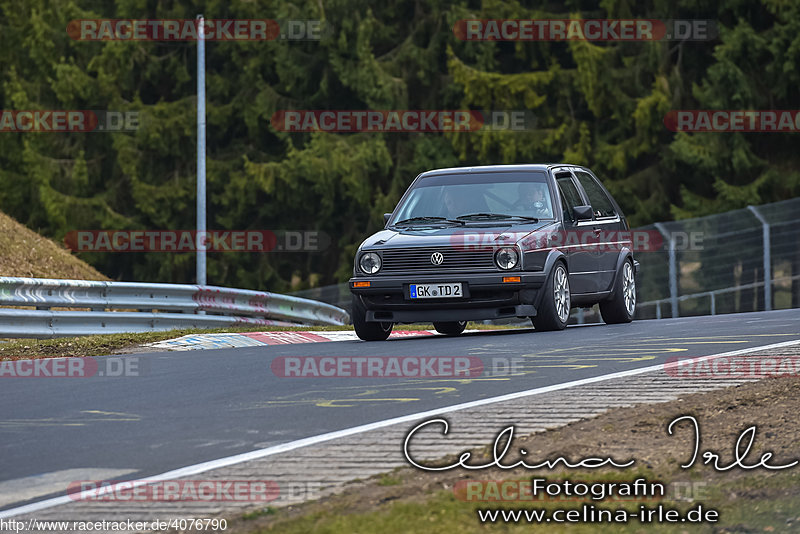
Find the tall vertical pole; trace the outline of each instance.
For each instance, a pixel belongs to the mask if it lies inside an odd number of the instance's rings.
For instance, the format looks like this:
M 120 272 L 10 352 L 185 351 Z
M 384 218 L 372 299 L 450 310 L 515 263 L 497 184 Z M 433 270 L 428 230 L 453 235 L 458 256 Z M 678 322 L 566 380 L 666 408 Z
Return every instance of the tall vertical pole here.
M 670 236 L 669 247 L 669 258 L 670 280 L 670 294 L 672 313 L 672 317 L 675 318 L 679 317 L 678 289 L 677 280 L 677 266 L 675 244 L 674 240 Z
M 673 237 L 666 229 L 662 223 L 655 223 L 655 226 L 659 231 L 668 241 L 669 267 L 669 276 L 670 298 L 673 319 L 679 317 L 678 301 L 677 272 L 677 266 L 675 244 Z
M 201 285 L 207 285 L 206 260 L 206 124 L 205 101 L 205 58 L 204 35 L 204 19 L 201 13 L 197 18 L 197 151 L 197 185 L 196 214 L 197 218 L 196 227 L 197 233 L 196 284 Z
M 747 209 L 752 212 L 762 225 L 763 255 L 764 285 L 764 303 L 766 311 L 772 311 L 772 297 L 771 262 L 771 249 L 770 226 L 768 222 L 758 210 L 753 206 L 747 206 Z

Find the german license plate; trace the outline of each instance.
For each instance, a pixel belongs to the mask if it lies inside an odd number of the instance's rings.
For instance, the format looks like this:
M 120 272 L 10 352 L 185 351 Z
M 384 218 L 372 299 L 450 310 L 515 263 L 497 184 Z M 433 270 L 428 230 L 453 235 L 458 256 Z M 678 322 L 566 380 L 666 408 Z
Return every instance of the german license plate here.
M 410 284 L 409 289 L 410 299 L 437 298 L 458 298 L 463 297 L 462 283 L 444 283 L 442 284 Z

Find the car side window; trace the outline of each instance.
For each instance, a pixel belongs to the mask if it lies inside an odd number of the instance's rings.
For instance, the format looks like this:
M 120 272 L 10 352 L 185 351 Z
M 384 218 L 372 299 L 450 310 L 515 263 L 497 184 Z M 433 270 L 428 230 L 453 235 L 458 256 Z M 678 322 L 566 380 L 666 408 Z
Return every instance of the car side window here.
M 562 210 L 567 218 L 574 221 L 575 219 L 574 207 L 577 206 L 582 205 L 583 202 L 579 193 L 575 185 L 567 173 L 561 177 L 556 177 L 560 192 L 562 206 Z
M 596 218 L 613 217 L 617 215 L 615 210 L 611 201 L 606 193 L 594 177 L 587 173 L 580 171 L 576 171 L 575 174 L 587 195 L 593 211 Z

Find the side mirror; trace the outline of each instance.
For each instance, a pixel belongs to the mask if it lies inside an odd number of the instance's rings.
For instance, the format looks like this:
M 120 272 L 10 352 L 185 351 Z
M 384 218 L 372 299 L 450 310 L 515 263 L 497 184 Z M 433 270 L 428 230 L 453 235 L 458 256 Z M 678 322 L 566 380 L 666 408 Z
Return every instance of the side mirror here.
M 393 213 L 384 213 L 383 216 L 384 224 L 387 224 L 392 214 Z
M 591 220 L 593 215 L 592 207 L 588 205 L 583 205 L 581 206 L 575 206 L 573 209 L 575 216 L 576 220 L 580 221 L 583 220 Z

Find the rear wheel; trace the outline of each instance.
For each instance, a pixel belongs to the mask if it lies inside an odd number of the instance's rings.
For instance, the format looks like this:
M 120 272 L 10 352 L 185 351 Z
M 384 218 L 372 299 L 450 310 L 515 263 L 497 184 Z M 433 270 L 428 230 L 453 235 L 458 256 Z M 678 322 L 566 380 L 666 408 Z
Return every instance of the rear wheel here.
M 392 331 L 393 323 L 375 322 L 366 322 L 366 310 L 360 297 L 353 295 L 352 300 L 352 318 L 355 331 L 358 337 L 365 341 L 382 341 L 387 339 Z
M 609 299 L 599 303 L 600 311 L 602 317 L 605 323 L 610 324 L 628 323 L 632 321 L 635 312 L 636 300 L 636 290 L 633 266 L 631 260 L 627 259 L 618 270 L 613 291 Z
M 571 305 L 569 280 L 565 264 L 559 261 L 555 265 L 547 281 L 542 289 L 544 293 L 536 316 L 532 318 L 533 325 L 537 331 L 544 331 L 563 330 L 566 326 L 569 319 Z
M 449 336 L 456 336 L 461 334 L 465 330 L 467 322 L 465 321 L 459 321 L 455 322 L 434 322 L 433 325 L 435 329 L 438 333 L 443 334 Z

